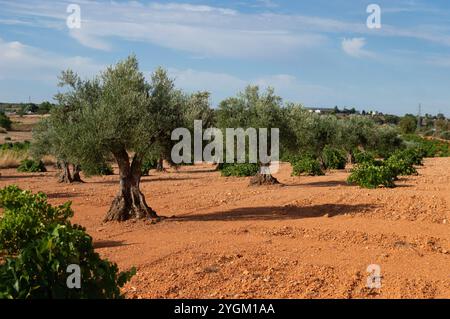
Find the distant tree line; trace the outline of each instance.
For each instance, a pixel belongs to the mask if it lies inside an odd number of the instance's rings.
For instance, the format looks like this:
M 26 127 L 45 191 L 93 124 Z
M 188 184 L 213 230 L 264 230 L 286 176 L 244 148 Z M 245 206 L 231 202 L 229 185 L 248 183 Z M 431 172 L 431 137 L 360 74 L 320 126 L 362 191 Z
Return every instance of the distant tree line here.
M 19 115 L 34 114 L 38 114 L 42 115 L 44 114 L 48 114 L 55 104 L 51 103 L 47 101 L 45 101 L 39 104 L 33 103 L 0 103 L 0 112 L 4 112 L 15 113 Z

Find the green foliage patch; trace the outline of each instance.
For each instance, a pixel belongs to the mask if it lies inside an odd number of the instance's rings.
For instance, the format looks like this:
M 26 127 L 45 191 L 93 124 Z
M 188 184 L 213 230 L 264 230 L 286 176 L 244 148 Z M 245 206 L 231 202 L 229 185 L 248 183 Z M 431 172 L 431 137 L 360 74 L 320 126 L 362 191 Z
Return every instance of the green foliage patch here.
M 228 177 L 231 176 L 244 177 L 249 176 L 253 176 L 257 174 L 259 170 L 259 166 L 258 164 L 250 163 L 224 163 L 222 164 L 220 169 L 222 176 Z
M 328 146 L 326 146 L 323 151 L 322 153 L 322 157 L 326 168 L 331 169 L 344 169 L 346 165 L 347 159 L 346 161 L 345 153 L 339 149 Z
M 348 182 L 352 184 L 356 184 L 362 187 L 371 189 L 376 188 L 383 186 L 389 188 L 395 187 L 394 182 L 397 178 L 396 172 L 391 167 L 383 165 L 381 166 L 377 166 L 372 164 L 365 163 L 359 164 L 352 170 L 351 174 L 348 179 Z
M 26 159 L 22 161 L 17 169 L 18 172 L 47 172 L 46 168 L 44 164 L 41 160 Z
M 362 157 L 358 159 L 360 164 L 355 167 L 348 179 L 348 183 L 353 183 L 365 188 L 376 188 L 380 186 L 389 187 L 395 187 L 394 181 L 398 179 L 398 176 L 418 175 L 415 165 L 422 165 L 422 160 L 424 156 L 424 152 L 418 148 L 408 148 L 406 149 L 397 151 L 384 161 L 380 160 L 375 160 L 372 156 L 360 155 L 364 153 L 357 154 Z
M 93 172 L 88 172 L 84 171 L 89 175 L 102 176 L 105 176 L 114 175 L 114 171 L 112 165 L 106 162 L 103 163 L 97 167 L 96 166 L 93 170 Z
M 319 161 L 313 158 L 309 157 L 303 157 L 303 158 L 296 160 L 292 163 L 291 162 L 293 170 L 292 175 L 296 176 L 305 175 L 314 176 L 318 176 L 325 175 L 322 169 Z
M 24 142 L 6 143 L 1 145 L 1 150 L 5 150 L 20 151 L 26 151 L 30 148 L 30 144 L 29 140 Z
M 28 191 L 23 191 L 15 186 L 9 186 L 0 190 L 0 206 L 5 211 L 0 221 L 0 252 L 5 256 L 4 261 L 0 266 L 0 298 L 18 299 L 82 298 L 121 298 L 120 288 L 136 273 L 134 269 L 128 272 L 119 272 L 117 265 L 101 258 L 94 250 L 92 239 L 81 226 L 71 224 L 69 218 L 74 215 L 69 203 L 55 207 L 48 204 L 46 196 L 42 193 L 34 194 Z M 81 287 L 71 289 L 67 287 L 68 265 L 79 265 L 81 274 Z
M 422 137 L 418 135 L 411 134 L 409 135 L 404 135 L 403 138 L 409 146 L 419 148 L 425 157 L 450 157 L 450 144 L 449 142 L 432 139 L 427 139 Z
M 355 163 L 359 164 L 366 163 L 371 163 L 371 164 L 375 163 L 375 155 L 373 152 L 367 151 L 360 151 L 358 150 L 354 152 L 354 155 Z
M 156 169 L 157 167 L 158 161 L 155 159 L 147 159 L 142 163 L 141 172 L 142 176 L 148 176 L 151 169 Z

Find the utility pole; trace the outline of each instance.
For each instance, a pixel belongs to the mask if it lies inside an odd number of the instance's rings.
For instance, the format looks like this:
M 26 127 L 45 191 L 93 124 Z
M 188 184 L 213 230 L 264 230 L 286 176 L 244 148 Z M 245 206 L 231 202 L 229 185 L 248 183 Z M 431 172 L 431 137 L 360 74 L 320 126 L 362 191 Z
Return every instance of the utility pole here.
M 421 118 L 422 108 L 421 103 L 419 103 L 418 112 L 417 127 L 418 130 L 420 130 L 421 126 Z

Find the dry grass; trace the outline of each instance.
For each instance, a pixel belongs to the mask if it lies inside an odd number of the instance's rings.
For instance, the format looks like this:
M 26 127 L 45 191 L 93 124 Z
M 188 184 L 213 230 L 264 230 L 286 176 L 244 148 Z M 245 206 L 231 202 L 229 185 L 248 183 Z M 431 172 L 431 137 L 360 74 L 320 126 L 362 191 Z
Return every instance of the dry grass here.
M 24 150 L 23 151 L 9 150 L 0 150 L 0 169 L 15 168 L 19 167 L 21 161 L 30 158 L 28 151 Z M 56 165 L 56 159 L 52 156 L 43 156 L 42 160 L 45 166 Z
M 1 150 L 0 153 L 0 168 L 17 168 L 20 164 L 20 162 L 28 158 L 29 156 L 28 151 L 24 150 L 19 151 L 15 150 Z
M 44 165 L 48 166 L 53 165 L 55 165 L 57 161 L 56 161 L 55 157 L 48 155 L 45 156 L 41 159 L 44 164 Z

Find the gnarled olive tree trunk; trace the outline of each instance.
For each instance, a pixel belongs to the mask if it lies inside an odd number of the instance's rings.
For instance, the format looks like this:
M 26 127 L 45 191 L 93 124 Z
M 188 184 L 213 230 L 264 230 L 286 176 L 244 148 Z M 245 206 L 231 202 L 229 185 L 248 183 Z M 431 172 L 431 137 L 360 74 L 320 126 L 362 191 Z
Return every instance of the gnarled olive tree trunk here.
M 270 165 L 271 164 L 267 165 L 260 164 L 261 166 L 259 172 L 254 176 L 250 179 L 250 185 L 252 186 L 265 185 L 274 185 L 279 184 L 279 182 L 276 178 L 271 175 L 270 170 Z
M 62 160 L 58 162 L 58 164 L 61 170 L 58 180 L 59 183 L 72 183 L 73 180 L 71 175 L 69 167 L 69 163 L 65 161 Z
M 84 181 L 82 180 L 80 175 L 81 169 L 79 165 L 74 164 L 72 165 L 73 171 L 72 183 L 73 182 L 84 183 Z
M 72 164 L 72 171 L 73 169 L 72 175 L 70 169 L 70 165 L 67 161 L 61 160 L 57 163 L 61 171 L 57 181 L 60 183 L 73 183 L 75 182 L 84 183 L 81 178 L 80 175 L 81 169 L 79 165 Z
M 136 154 L 134 156 L 131 165 L 128 153 L 123 149 L 113 154 L 119 166 L 120 184 L 119 192 L 114 199 L 108 212 L 104 220 L 105 222 L 112 221 L 124 221 L 130 219 L 140 219 L 149 218 L 156 219 L 158 216 L 155 211 L 150 208 L 147 204 L 144 196 L 140 189 L 142 159 L 140 155 Z

